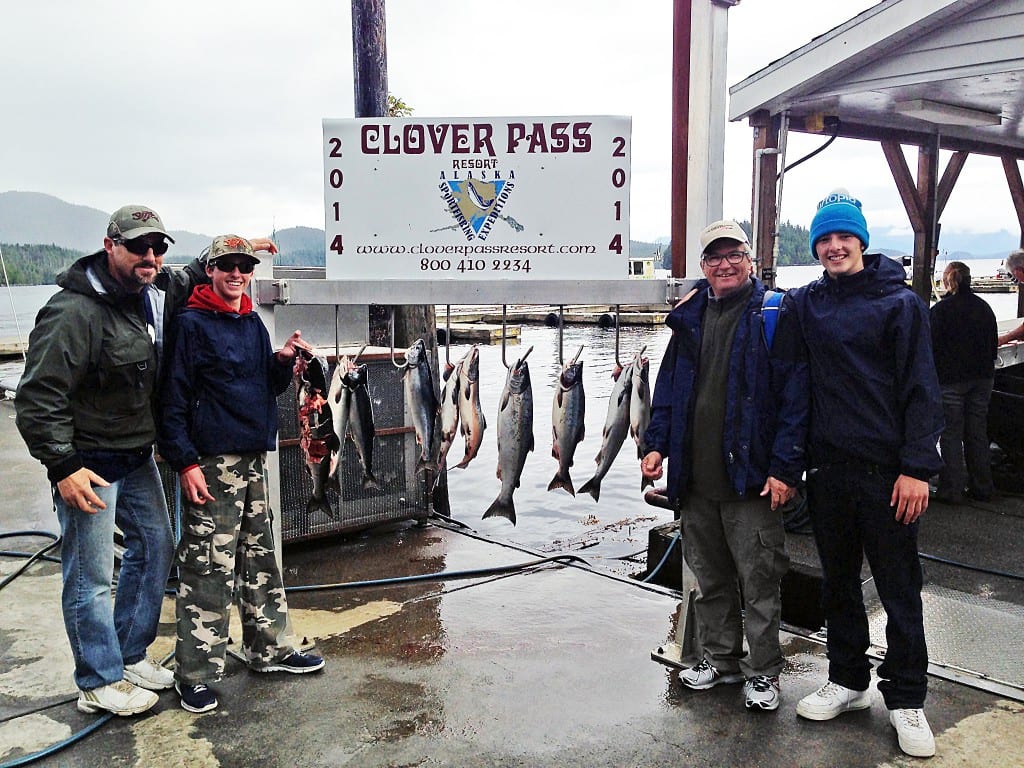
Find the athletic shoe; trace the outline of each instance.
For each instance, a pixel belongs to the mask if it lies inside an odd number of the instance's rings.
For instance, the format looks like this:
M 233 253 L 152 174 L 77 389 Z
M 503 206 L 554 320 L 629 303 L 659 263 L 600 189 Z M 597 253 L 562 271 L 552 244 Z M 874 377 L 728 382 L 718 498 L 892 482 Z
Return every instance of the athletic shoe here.
M 889 722 L 897 731 L 899 745 L 902 751 L 911 756 L 920 757 L 930 757 L 934 755 L 936 750 L 932 732 L 922 709 L 894 709 L 889 712 Z
M 807 719 L 821 721 L 832 719 L 845 712 L 869 708 L 871 704 L 870 690 L 855 691 L 830 681 L 814 692 L 804 697 L 797 705 L 796 711 L 798 715 Z
M 217 708 L 219 703 L 215 692 L 204 683 L 191 684 L 176 682 L 174 686 L 180 696 L 180 704 L 183 709 L 195 713 L 203 713 Z
M 174 685 L 174 676 L 172 672 L 146 656 L 139 662 L 124 667 L 124 678 L 136 686 L 153 691 L 169 689 Z
M 705 690 L 720 684 L 738 683 L 744 681 L 744 677 L 740 672 L 723 674 L 706 659 L 702 659 L 700 663 L 691 668 L 680 671 L 679 676 L 680 681 L 689 688 L 697 690 Z
M 126 716 L 141 713 L 151 708 L 158 700 L 157 694 L 136 686 L 126 680 L 121 680 L 107 685 L 88 690 L 80 690 L 77 706 L 78 710 L 85 713 L 93 713 L 104 710 L 120 716 Z
M 293 651 L 283 658 L 262 667 L 253 667 L 254 671 L 263 673 L 272 672 L 286 672 L 294 674 L 301 674 L 319 671 L 326 665 L 322 657 L 297 651 Z
M 774 710 L 778 708 L 780 701 L 780 693 L 779 676 L 756 675 L 747 679 L 744 685 L 745 705 L 747 709 L 758 708 L 765 710 Z

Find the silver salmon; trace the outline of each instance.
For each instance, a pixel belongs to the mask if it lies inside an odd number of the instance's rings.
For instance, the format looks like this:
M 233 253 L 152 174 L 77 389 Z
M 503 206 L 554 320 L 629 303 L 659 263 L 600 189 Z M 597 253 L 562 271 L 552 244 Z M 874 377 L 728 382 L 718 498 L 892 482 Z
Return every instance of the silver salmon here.
M 483 435 L 486 429 L 486 421 L 480 402 L 479 357 L 479 349 L 474 345 L 460 363 L 458 408 L 462 434 L 465 442 L 465 453 L 457 468 L 465 468 L 478 453 L 483 440 Z
M 579 443 L 583 440 L 585 432 L 585 396 L 583 382 L 583 364 L 578 360 L 582 350 L 582 346 L 574 359 L 563 366 L 557 381 L 552 406 L 552 430 L 553 434 L 552 455 L 558 462 L 558 470 L 549 484 L 548 491 L 561 488 L 576 496 L 569 470 L 573 463 L 574 454 Z
M 593 477 L 580 488 L 580 493 L 589 493 L 595 501 L 599 501 L 601 482 L 617 456 L 629 429 L 630 404 L 632 389 L 633 367 L 618 368 L 612 373 L 615 380 L 609 399 L 607 415 L 603 431 L 601 448 L 595 460 L 598 466 Z
M 447 456 L 452 446 L 459 428 L 460 414 L 459 415 L 460 373 L 462 361 L 454 365 L 447 363 L 442 374 L 443 383 L 440 407 L 441 439 L 437 468 L 439 472 L 445 468 Z
M 533 422 L 533 398 L 528 365 L 525 360 L 531 351 L 532 347 L 508 371 L 506 383 L 501 396 L 497 421 L 497 437 L 498 455 L 497 476 L 501 483 L 501 488 L 497 497 L 483 515 L 483 519 L 491 517 L 505 517 L 514 525 L 517 521 L 513 500 L 513 492 L 520 484 L 520 479 L 528 453 L 534 449 Z
M 420 454 L 417 461 L 416 472 L 423 472 L 435 468 L 437 463 L 431 460 L 435 434 L 435 420 L 439 406 L 435 394 L 433 376 L 428 362 L 426 347 L 422 339 L 418 339 L 406 352 L 403 368 L 403 382 L 406 407 L 411 416 L 416 435 L 417 442 L 420 447 Z
M 332 518 L 336 515 L 326 496 L 327 489 L 336 471 L 340 446 L 334 430 L 332 409 L 325 396 L 328 391 L 327 375 L 328 367 L 325 358 L 304 354 L 298 354 L 294 370 L 301 449 L 304 457 L 306 470 L 313 482 L 313 492 L 306 506 L 306 513 L 320 511 Z
M 630 402 L 630 427 L 629 432 L 637 445 L 637 456 L 642 459 L 644 454 L 644 447 L 643 438 L 651 418 L 651 401 L 649 363 L 649 358 L 642 356 L 646 349 L 646 344 L 636 355 L 632 362 L 632 392 Z M 648 478 L 641 478 L 641 491 L 649 485 L 653 485 L 654 481 Z
M 348 356 L 343 356 L 338 360 L 331 377 L 327 397 L 332 413 L 332 421 L 333 431 L 337 439 L 339 448 L 339 455 L 344 453 L 350 407 L 351 391 L 345 384 L 345 376 L 352 365 Z
M 380 489 L 380 485 L 374 475 L 372 465 L 375 427 L 371 401 L 367 387 L 367 365 L 352 365 L 344 377 L 344 386 L 349 392 L 349 409 L 347 419 L 347 433 L 355 446 L 363 472 L 361 483 L 363 489 Z

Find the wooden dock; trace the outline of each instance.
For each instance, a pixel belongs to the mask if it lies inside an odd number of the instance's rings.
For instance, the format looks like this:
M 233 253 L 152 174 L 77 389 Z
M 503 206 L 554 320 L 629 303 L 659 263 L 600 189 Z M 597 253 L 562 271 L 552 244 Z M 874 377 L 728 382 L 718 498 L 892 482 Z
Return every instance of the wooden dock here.
M 615 325 L 616 307 L 607 305 L 564 305 L 561 312 L 562 324 L 597 325 L 601 327 L 611 327 Z M 505 308 L 504 320 L 506 324 L 544 325 L 555 328 L 559 321 L 559 307 L 551 305 L 510 305 Z M 501 326 L 503 319 L 502 305 L 460 306 L 451 306 L 450 320 L 453 326 L 453 337 L 455 337 L 454 325 L 459 324 L 484 324 Z M 619 326 L 641 326 L 662 325 L 670 308 L 665 305 L 621 305 L 618 312 Z M 446 306 L 440 305 L 435 308 L 437 327 L 443 330 L 446 318 Z
M 0 339 L 0 359 L 21 358 L 27 349 L 27 342 L 14 339 Z
M 520 325 L 507 324 L 473 323 L 461 322 L 450 324 L 451 342 L 466 342 L 490 344 L 499 343 L 503 341 L 518 341 L 520 337 Z M 439 343 L 447 343 L 446 337 L 446 329 L 443 324 L 439 324 L 437 330 Z

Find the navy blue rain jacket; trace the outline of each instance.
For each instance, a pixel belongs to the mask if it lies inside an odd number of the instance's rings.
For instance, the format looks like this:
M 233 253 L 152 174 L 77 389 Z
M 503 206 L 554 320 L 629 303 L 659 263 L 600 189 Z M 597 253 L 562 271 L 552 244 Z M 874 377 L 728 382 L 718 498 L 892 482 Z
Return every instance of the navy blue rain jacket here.
M 941 395 L 933 359 L 928 310 L 923 301 L 906 286 L 904 268 L 892 259 L 876 254 L 864 254 L 864 270 L 834 280 L 826 275 L 787 294 L 782 305 L 794 309 L 799 319 L 812 382 L 812 404 L 808 448 L 810 467 L 822 467 L 840 463 L 855 463 L 874 466 L 926 481 L 941 469 L 942 463 L 936 445 L 943 426 Z
M 808 415 L 808 383 L 806 362 L 795 353 L 798 336 L 792 330 L 793 321 L 781 311 L 771 353 L 764 340 L 761 315 L 765 286 L 753 277 L 754 289 L 736 330 L 730 356 L 722 455 L 730 481 L 737 494 L 759 493 L 770 475 L 795 487 L 805 468 L 804 448 Z M 703 279 L 697 282 L 695 293 L 671 311 L 665 322 L 673 332 L 659 371 L 652 402 L 652 417 L 644 438 L 646 451 L 658 451 L 668 461 L 667 494 L 673 502 L 685 497 L 693 464 L 687 454 L 691 441 L 693 394 L 700 354 L 702 323 L 709 296 L 709 283 Z
M 292 363 L 283 365 L 277 361 L 265 326 L 255 312 L 239 314 L 188 307 L 180 313 L 164 393 L 158 445 L 161 456 L 178 472 L 197 463 L 199 456 L 259 452 L 275 449 L 278 424 L 276 397 L 288 387 L 292 374 Z

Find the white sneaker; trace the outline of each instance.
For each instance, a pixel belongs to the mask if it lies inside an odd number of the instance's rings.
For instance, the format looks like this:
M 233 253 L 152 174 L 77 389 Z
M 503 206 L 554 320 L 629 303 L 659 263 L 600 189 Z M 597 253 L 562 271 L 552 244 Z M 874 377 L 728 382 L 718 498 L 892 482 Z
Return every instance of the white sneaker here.
M 821 721 L 832 719 L 845 712 L 869 708 L 871 704 L 870 690 L 856 691 L 830 681 L 814 692 L 804 697 L 798 702 L 796 710 L 798 715 L 807 719 Z
M 78 710 L 85 713 L 94 713 L 101 710 L 105 710 L 120 716 L 125 716 L 141 713 L 151 708 L 158 700 L 158 696 L 153 692 L 140 688 L 125 680 L 88 690 L 80 690 L 77 706 Z
M 936 750 L 932 732 L 922 709 L 894 709 L 889 712 L 889 722 L 897 731 L 899 745 L 902 751 L 910 756 L 921 757 L 930 757 L 934 755 Z
M 174 673 L 146 656 L 138 662 L 124 667 L 124 678 L 136 686 L 152 691 L 168 689 L 174 685 Z
M 780 685 L 778 676 L 755 675 L 747 679 L 744 685 L 745 705 L 747 709 L 758 708 L 765 710 L 774 710 L 778 708 L 780 701 Z

